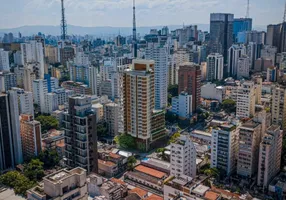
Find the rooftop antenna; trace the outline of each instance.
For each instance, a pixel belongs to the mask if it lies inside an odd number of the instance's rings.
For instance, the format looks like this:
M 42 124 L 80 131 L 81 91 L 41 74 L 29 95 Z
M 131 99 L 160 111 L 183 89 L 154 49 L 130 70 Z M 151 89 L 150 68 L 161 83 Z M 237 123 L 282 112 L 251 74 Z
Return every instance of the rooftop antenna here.
M 64 0 L 61 0 L 61 10 L 62 14 L 61 25 L 61 29 L 62 37 L 61 35 L 62 40 L 66 40 L 67 34 L 67 23 L 65 17 L 65 11 L 64 4 Z
M 250 0 L 247 0 L 247 5 L 246 18 L 249 18 L 250 16 Z
M 136 33 L 137 35 L 136 30 L 136 20 L 135 5 L 135 0 L 133 0 L 133 54 L 134 58 L 137 58 L 137 42 Z

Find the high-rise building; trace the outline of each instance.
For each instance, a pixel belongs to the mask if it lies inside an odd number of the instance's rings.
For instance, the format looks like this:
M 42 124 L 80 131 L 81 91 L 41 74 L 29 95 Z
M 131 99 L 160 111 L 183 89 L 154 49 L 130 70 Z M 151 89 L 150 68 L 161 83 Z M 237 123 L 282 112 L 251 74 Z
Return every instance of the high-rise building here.
M 240 79 L 245 78 L 249 78 L 250 66 L 250 60 L 248 56 L 247 55 L 243 55 L 238 59 L 237 70 L 237 78 Z
M 5 92 L 9 90 L 13 87 L 16 87 L 17 85 L 16 75 L 13 73 L 6 71 L 2 72 L 0 72 L 0 88 L 1 92 Z
M 230 47 L 228 51 L 228 75 L 231 76 L 235 76 L 237 75 L 238 65 L 238 60 L 242 55 L 246 55 L 246 47 L 243 45 L 237 45 L 235 44 Z
M 42 150 L 42 146 L 41 129 L 41 125 L 39 121 L 34 120 L 32 115 L 27 115 L 23 114 L 21 115 L 20 126 L 20 130 L 22 145 L 23 158 L 24 160 L 28 160 L 38 155 Z
M 10 71 L 9 55 L 9 52 L 8 51 L 4 51 L 4 49 L 0 49 L 0 71 Z
M 168 76 L 168 54 L 167 47 L 163 46 L 159 43 L 147 43 L 146 54 L 146 59 L 149 60 L 154 60 L 155 62 L 154 70 L 155 84 L 155 108 L 157 109 L 161 109 L 166 108 L 168 104 L 167 100 Z
M 58 53 L 58 48 L 54 46 L 48 45 L 46 45 L 44 51 L 45 49 L 45 54 L 46 62 L 50 64 L 54 64 L 58 62 L 59 62 Z
M 261 124 L 253 121 L 254 120 L 249 120 L 241 125 L 239 133 L 239 143 L 238 154 L 237 169 L 237 173 L 238 175 L 243 177 L 250 178 L 257 173 L 258 167 L 257 169 L 259 157 L 259 147 L 261 140 L 262 133 L 261 128 Z
M 44 101 L 45 99 L 44 106 L 45 106 L 44 109 L 44 113 L 51 114 L 53 113 L 51 112 L 58 110 L 59 106 L 58 101 L 58 95 L 55 93 L 49 93 L 45 94 L 45 96 Z
M 281 86 L 276 86 L 272 91 L 272 105 L 271 109 L 272 119 L 272 123 L 280 126 L 285 132 L 286 130 L 286 92 L 285 87 Z
M 14 97 L 17 98 L 19 105 L 19 114 L 25 114 L 34 116 L 34 110 L 33 97 L 33 93 L 31 92 L 24 91 L 24 89 L 14 87 L 9 90 L 9 94 L 12 96 L 16 96 Z
M 192 113 L 192 96 L 187 93 L 183 92 L 178 96 L 172 98 L 172 112 L 178 116 L 179 117 L 183 119 L 189 119 L 191 117 Z
M 266 60 L 267 59 L 268 59 L 272 61 L 272 64 L 274 67 L 276 59 L 277 47 L 266 45 L 261 49 L 261 58 Z
M 207 80 L 209 81 L 218 80 L 222 80 L 223 78 L 223 71 L 224 63 L 223 56 L 221 54 L 215 53 L 211 53 L 207 58 Z
M 252 42 L 249 42 L 247 46 L 247 54 L 250 59 L 250 66 L 251 68 L 249 69 L 254 69 L 255 63 L 256 60 L 261 57 L 261 52 L 262 46 L 263 45 Z
M 69 97 L 69 104 L 68 111 L 64 112 L 63 124 L 65 135 L 65 152 L 66 162 L 67 166 L 72 167 L 81 167 L 87 170 L 87 173 L 92 173 L 90 172 L 98 173 L 98 168 L 97 141 L 96 120 L 96 116 L 93 110 L 92 111 L 91 97 L 80 95 Z
M 114 136 L 118 135 L 119 116 L 119 108 L 118 104 L 114 103 L 109 103 L 105 105 L 104 106 L 104 115 L 105 121 L 107 125 L 108 133 L 109 135 L 114 137 Z
M 42 113 L 45 113 L 46 109 L 45 106 L 45 102 L 46 94 L 48 94 L 47 80 L 43 79 L 38 79 L 33 81 L 33 96 L 34 102 L 37 106 L 38 110 Z
M 234 18 L 233 25 L 233 33 L 236 40 L 234 41 L 237 41 L 237 37 L 239 32 L 244 32 L 253 30 L 252 29 L 252 19 L 250 18 L 236 18 L 235 20 Z
M 178 177 L 185 175 L 194 178 L 196 177 L 196 149 L 194 144 L 188 135 L 181 135 L 178 139 L 178 140 L 173 143 L 171 143 L 171 156 L 170 161 L 171 159 L 171 175 Z
M 18 83 L 18 77 L 19 79 L 19 81 L 23 80 L 23 87 L 25 91 L 33 92 L 33 81 L 36 80 L 36 75 L 33 71 L 33 70 L 28 68 L 24 68 L 23 70 L 23 77 L 21 77 L 22 74 L 18 74 L 20 75 L 20 78 L 17 73 L 17 81 Z
M 229 48 L 230 48 L 233 43 L 233 27 L 234 15 L 232 14 L 216 13 L 212 13 L 210 16 L 210 41 L 209 43 L 210 53 L 217 53 L 222 54 L 224 58 L 224 62 L 226 63 L 228 57 L 227 53 Z
M 262 45 L 260 44 L 264 45 L 266 40 L 266 32 L 262 31 L 257 31 L 253 30 L 255 31 L 249 31 L 245 32 L 245 43 L 248 44 L 251 42 L 253 42 L 257 44 Z
M 58 43 L 58 57 L 60 61 L 61 64 L 66 66 L 68 61 L 70 61 L 74 59 L 75 53 L 74 49 L 70 42 L 65 41 L 61 41 L 59 42 Z
M 138 143 L 141 143 L 144 148 L 143 150 L 148 150 L 151 144 L 160 138 L 165 136 L 165 130 L 163 126 L 162 128 L 162 123 L 164 123 L 164 117 L 162 122 L 161 116 L 162 112 L 154 111 L 155 107 L 155 100 L 154 96 L 155 92 L 154 81 L 154 61 L 146 60 L 133 60 L 133 65 L 132 63 L 131 69 L 127 69 L 124 73 L 123 82 L 123 92 L 124 128 L 124 132 L 130 135 L 136 139 Z M 157 127 L 156 128 L 156 123 L 159 123 Z
M 0 120 L 1 124 L 0 131 L 0 136 L 2 140 L 0 147 L 0 171 L 3 172 L 7 170 L 15 168 L 17 164 L 21 164 L 23 162 L 22 149 L 20 136 L 19 115 L 17 98 L 12 98 L 7 94 L 2 93 L 0 96 Z
M 200 66 L 193 63 L 190 63 L 186 62 L 188 63 L 184 63 L 179 67 L 178 78 L 179 79 L 178 90 L 179 94 L 184 91 L 188 93 L 190 95 L 192 95 L 192 111 L 195 111 L 200 104 L 201 92 L 201 73 Z
M 237 92 L 236 109 L 236 116 L 239 118 L 248 118 L 254 116 L 255 112 L 255 92 L 254 83 L 251 81 L 245 81 L 241 86 L 237 88 Z
M 39 78 L 44 78 L 44 57 L 44 53 L 43 44 L 40 42 L 34 41 L 30 41 L 27 43 L 21 43 L 22 59 L 22 63 L 25 65 L 29 63 L 39 63 Z
M 189 60 L 190 58 L 188 50 L 185 48 L 179 48 L 174 52 L 172 61 L 169 72 L 170 79 L 169 84 L 173 85 L 174 84 L 178 84 L 179 80 L 178 81 L 178 76 L 179 66 L 183 63 L 191 61 Z
M 283 137 L 283 132 L 278 125 L 272 125 L 266 130 L 266 134 L 263 136 L 262 141 L 260 144 L 259 155 L 258 174 L 257 178 L 257 182 L 258 186 L 263 186 L 263 188 L 267 188 L 269 184 L 269 183 L 276 175 L 280 170 L 281 162 L 282 143 Z
M 92 66 L 86 65 L 77 65 L 70 63 L 69 62 L 70 80 L 76 82 L 81 82 L 87 85 L 91 88 L 92 92 L 93 95 L 97 95 L 97 77 L 98 71 L 97 73 L 97 68 Z
M 235 123 L 225 123 L 216 128 L 215 127 L 212 131 L 211 156 L 211 166 L 212 168 L 216 168 L 220 170 L 225 172 L 228 176 L 232 174 L 236 169 L 236 165 L 238 149 L 239 129 L 239 124 Z
M 277 80 L 277 74 L 278 72 L 277 67 L 275 67 L 271 66 L 273 67 L 268 67 L 267 70 L 266 81 L 271 82 L 276 82 Z
M 266 44 L 272 46 L 277 47 L 277 51 L 278 53 L 285 52 L 286 50 L 286 22 L 284 22 L 280 24 L 270 25 L 267 26 L 267 31 Z

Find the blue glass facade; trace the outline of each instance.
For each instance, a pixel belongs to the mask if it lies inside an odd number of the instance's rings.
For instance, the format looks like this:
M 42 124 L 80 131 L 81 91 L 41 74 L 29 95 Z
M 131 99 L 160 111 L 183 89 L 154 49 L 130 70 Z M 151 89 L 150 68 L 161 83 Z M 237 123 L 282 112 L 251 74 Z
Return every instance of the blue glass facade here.
M 240 18 L 238 19 L 234 19 L 233 26 L 233 32 L 235 40 L 236 41 L 237 41 L 237 37 L 239 32 L 251 31 L 252 29 L 252 19 L 250 18 Z

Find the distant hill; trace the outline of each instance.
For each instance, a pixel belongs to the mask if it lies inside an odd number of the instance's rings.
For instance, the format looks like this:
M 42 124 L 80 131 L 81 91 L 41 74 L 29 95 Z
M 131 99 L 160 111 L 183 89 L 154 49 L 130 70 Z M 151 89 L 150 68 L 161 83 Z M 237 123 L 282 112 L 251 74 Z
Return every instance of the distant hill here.
M 81 35 L 83 36 L 89 34 L 87 35 L 102 36 L 112 36 L 117 35 L 120 30 L 121 35 L 131 35 L 132 33 L 132 28 L 130 27 L 112 27 L 108 26 L 94 27 L 84 27 L 78 26 L 68 25 L 68 35 Z M 0 36 L 4 35 L 4 33 L 8 33 L 12 32 L 15 36 L 20 32 L 21 32 L 23 36 L 30 36 L 36 34 L 40 32 L 47 35 L 60 35 L 60 27 L 58 26 L 38 26 L 34 25 L 36 26 L 24 26 L 16 28 L 4 29 L 0 29 Z M 141 34 L 139 35 L 144 35 L 150 32 L 150 29 L 160 29 L 164 26 L 147 26 L 145 27 L 137 27 L 137 32 Z M 197 24 L 199 29 L 205 31 L 209 31 L 209 24 Z M 170 25 L 168 26 L 170 30 L 174 30 L 182 27 L 182 25 Z M 266 26 L 257 26 L 253 28 L 256 30 L 266 30 Z

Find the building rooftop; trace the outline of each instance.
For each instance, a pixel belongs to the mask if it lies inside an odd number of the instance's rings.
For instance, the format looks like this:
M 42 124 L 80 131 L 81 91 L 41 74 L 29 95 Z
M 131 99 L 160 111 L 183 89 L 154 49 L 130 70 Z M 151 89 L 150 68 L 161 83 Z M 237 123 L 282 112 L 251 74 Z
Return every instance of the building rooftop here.
M 111 152 L 110 154 L 109 152 L 109 156 L 116 159 L 120 159 L 122 157 L 120 155 L 116 154 Z
M 144 199 L 146 200 L 163 200 L 163 198 L 159 196 L 153 194 L 148 197 Z
M 275 124 L 272 125 L 266 130 L 272 132 L 278 130 L 280 130 L 280 126 L 278 125 L 273 125 Z
M 45 179 L 43 180 L 48 180 L 54 182 L 54 183 L 59 182 L 72 175 L 77 174 L 81 174 L 86 172 L 86 170 L 82 168 L 78 167 L 79 168 L 75 168 L 69 171 L 68 171 L 65 169 L 63 169 L 47 176 L 43 178 Z
M 259 123 L 252 121 L 254 120 L 250 120 L 246 122 L 242 124 L 243 125 L 239 128 L 244 129 L 252 129 L 252 130 L 256 128 L 256 127 L 260 125 Z
M 206 186 L 202 185 L 198 185 L 192 192 L 201 196 L 203 196 L 210 188 Z
M 98 159 L 98 162 L 103 165 L 105 165 L 111 167 L 116 166 L 116 164 L 110 161 L 104 161 L 100 159 Z
M 167 162 L 153 158 L 149 158 L 141 160 L 141 163 L 146 163 L 150 165 L 154 166 L 168 170 L 170 170 L 171 164 L 168 162 Z
M 204 197 L 208 200 L 217 200 L 220 196 L 220 194 L 212 191 L 207 191 Z
M 150 175 L 159 179 L 161 179 L 167 176 L 167 174 L 163 172 L 147 167 L 146 167 L 142 165 L 137 165 L 139 166 L 135 167 L 135 170 L 146 174 Z
M 128 192 L 131 193 L 135 193 L 142 198 L 148 194 L 148 192 L 142 189 L 136 187 L 136 188 L 133 189 Z
M 119 179 L 113 178 L 111 178 L 110 181 L 123 185 L 125 185 L 127 184 L 123 181 Z

